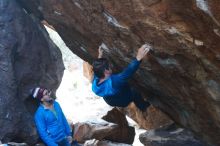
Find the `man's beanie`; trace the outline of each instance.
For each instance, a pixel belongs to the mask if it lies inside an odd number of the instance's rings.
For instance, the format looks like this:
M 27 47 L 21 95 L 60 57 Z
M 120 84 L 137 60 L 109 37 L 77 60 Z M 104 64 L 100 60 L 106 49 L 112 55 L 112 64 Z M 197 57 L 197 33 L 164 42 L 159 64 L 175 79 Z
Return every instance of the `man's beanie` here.
M 32 94 L 33 98 L 35 98 L 41 100 L 42 97 L 43 99 L 43 92 L 47 89 L 38 87 L 34 89 L 33 88 Z

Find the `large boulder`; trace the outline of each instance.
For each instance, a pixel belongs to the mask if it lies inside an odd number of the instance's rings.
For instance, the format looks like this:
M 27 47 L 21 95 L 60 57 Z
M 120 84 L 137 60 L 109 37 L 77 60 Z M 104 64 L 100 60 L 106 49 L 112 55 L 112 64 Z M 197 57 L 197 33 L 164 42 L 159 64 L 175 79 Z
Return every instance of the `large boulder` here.
M 82 122 L 74 124 L 74 133 L 73 135 L 74 139 L 81 143 L 83 143 L 87 140 L 95 139 L 100 140 L 102 140 L 109 136 L 112 133 L 117 129 L 118 129 L 118 127 L 117 125 L 112 123 L 106 122 L 104 120 L 101 122 L 92 122 L 88 121 L 86 122 Z
M 143 60 L 142 64 L 133 81 L 133 85 L 137 87 L 146 97 L 153 97 L 157 99 L 156 103 L 161 110 L 169 115 L 173 120 L 192 131 L 205 140 L 214 145 L 220 145 L 219 137 L 220 133 L 220 68 L 220 12 L 220 4 L 219 0 L 139 0 L 125 1 L 113 0 L 109 1 L 103 0 L 73 0 L 69 1 L 59 0 L 19 0 L 25 10 L 29 13 L 34 15 L 40 19 L 45 20 L 56 29 L 70 49 L 76 54 L 85 60 L 91 63 L 93 59 L 97 57 L 97 49 L 98 45 L 102 44 L 109 58 L 118 71 L 128 64 L 135 55 L 138 47 L 145 42 L 149 43 L 153 46 L 154 50 L 147 59 Z
M 29 97 L 30 91 L 32 88 L 40 85 L 52 89 L 53 91 L 58 87 L 61 80 L 64 68 L 62 61 L 61 54 L 58 48 L 53 44 L 43 26 L 41 25 L 39 20 L 33 16 L 30 16 L 23 8 L 18 5 L 16 0 L 1 0 L 0 3 L 0 73 L 0 137 L 3 143 L 10 141 L 22 142 L 26 142 L 31 145 L 37 141 L 38 137 L 33 120 L 33 113 L 36 109 L 37 103 Z
M 134 139 L 135 133 L 135 131 L 133 127 L 129 126 L 124 115 L 117 110 L 115 109 L 111 110 L 113 111 L 107 112 L 109 113 L 105 116 L 104 117 L 105 120 L 91 121 L 81 122 L 73 124 L 72 126 L 74 130 L 73 135 L 74 139 L 81 143 L 84 143 L 85 141 L 94 139 L 102 141 L 105 140 L 110 140 L 110 141 L 123 143 L 132 144 Z M 113 119 L 117 119 L 118 120 L 113 120 Z
M 139 135 L 139 138 L 142 144 L 144 144 L 144 146 L 205 146 L 207 145 L 203 142 L 199 140 L 189 131 L 185 129 L 181 128 L 174 124 L 171 124 L 157 129 L 151 130 L 148 131 Z
M 135 135 L 135 131 L 134 127 L 128 125 L 128 122 L 125 115 L 116 108 L 114 108 L 110 111 L 108 111 L 108 113 L 104 116 L 101 118 L 104 119 L 106 121 L 117 124 L 119 126 L 115 129 L 104 138 L 107 140 L 108 140 L 121 143 L 132 144 L 134 140 Z
M 143 128 L 148 130 L 151 129 L 156 129 L 163 126 L 168 125 L 174 122 L 167 116 L 167 115 L 162 112 L 157 108 L 151 105 L 152 106 L 148 107 L 146 111 L 141 111 L 136 107 L 134 103 L 132 103 L 126 108 L 121 109 L 121 113 L 122 112 L 128 116 L 136 122 L 140 128 Z
M 107 141 L 101 141 L 94 139 L 93 140 L 89 140 L 84 143 L 84 146 L 132 146 L 132 145 L 120 143 L 113 142 Z

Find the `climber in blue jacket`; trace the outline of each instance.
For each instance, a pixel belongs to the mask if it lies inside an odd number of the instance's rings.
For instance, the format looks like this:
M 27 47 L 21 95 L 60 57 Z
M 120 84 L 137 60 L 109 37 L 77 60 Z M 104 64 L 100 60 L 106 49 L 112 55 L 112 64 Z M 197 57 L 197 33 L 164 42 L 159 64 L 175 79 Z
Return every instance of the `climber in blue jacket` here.
M 99 57 L 93 62 L 93 66 L 94 76 L 92 83 L 92 91 L 97 95 L 103 97 L 106 103 L 112 106 L 122 107 L 126 107 L 129 103 L 134 102 L 137 107 L 142 111 L 145 111 L 150 105 L 150 103 L 144 100 L 139 92 L 130 87 L 128 81 L 136 71 L 138 69 L 142 59 L 148 53 L 150 49 L 150 46 L 145 44 L 140 48 L 139 49 L 136 58 L 120 73 L 116 74 L 112 74 L 112 71 L 109 63 L 107 59 L 103 58 L 102 57 L 103 51 L 100 47 L 99 50 Z
M 38 87 L 33 90 L 32 96 L 40 101 L 41 103 L 37 110 L 35 114 L 35 121 L 38 132 L 40 136 L 44 143 L 48 146 L 70 146 L 72 141 L 71 130 L 69 125 L 66 119 L 58 102 L 54 101 L 54 100 L 50 95 L 51 92 L 44 88 L 43 88 Z M 76 142 L 74 141 L 74 143 L 78 143 Z

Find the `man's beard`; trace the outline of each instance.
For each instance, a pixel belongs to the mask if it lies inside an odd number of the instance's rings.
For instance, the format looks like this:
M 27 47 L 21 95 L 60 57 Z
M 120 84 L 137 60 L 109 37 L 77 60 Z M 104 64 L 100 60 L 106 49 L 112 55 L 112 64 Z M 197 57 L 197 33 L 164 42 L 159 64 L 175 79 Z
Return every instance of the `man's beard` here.
M 54 99 L 49 99 L 44 102 L 47 102 L 49 104 L 53 104 L 54 103 Z

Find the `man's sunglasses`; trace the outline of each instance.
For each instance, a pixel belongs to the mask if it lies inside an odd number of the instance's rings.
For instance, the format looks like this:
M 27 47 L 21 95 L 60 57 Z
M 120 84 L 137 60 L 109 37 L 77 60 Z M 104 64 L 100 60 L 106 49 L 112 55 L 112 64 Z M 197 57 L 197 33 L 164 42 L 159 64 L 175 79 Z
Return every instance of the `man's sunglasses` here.
M 47 91 L 43 94 L 49 96 L 51 95 L 51 91 L 47 90 L 45 90 Z

